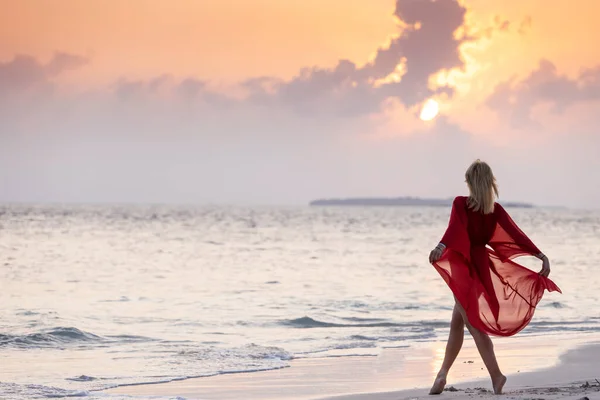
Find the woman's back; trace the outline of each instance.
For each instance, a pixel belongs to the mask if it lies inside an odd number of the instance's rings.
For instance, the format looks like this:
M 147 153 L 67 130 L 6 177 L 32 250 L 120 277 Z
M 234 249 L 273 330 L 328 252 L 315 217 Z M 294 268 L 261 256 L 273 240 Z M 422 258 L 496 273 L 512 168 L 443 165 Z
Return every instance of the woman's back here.
M 468 225 L 468 232 L 471 246 L 484 246 L 488 244 L 494 233 L 498 219 L 497 216 L 497 212 L 498 208 L 496 203 L 493 213 L 485 214 L 480 211 L 475 211 L 469 208 L 465 201 L 465 205 L 467 209 Z

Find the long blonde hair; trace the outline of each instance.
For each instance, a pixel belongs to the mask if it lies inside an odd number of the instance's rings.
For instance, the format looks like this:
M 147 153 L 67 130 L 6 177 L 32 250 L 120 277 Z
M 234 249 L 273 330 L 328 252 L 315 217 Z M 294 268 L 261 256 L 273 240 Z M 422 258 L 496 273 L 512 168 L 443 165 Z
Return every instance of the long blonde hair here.
M 470 195 L 467 201 L 468 207 L 475 211 L 480 211 L 486 214 L 492 213 L 494 209 L 495 198 L 499 196 L 497 184 L 491 168 L 487 163 L 478 159 L 470 165 L 465 174 L 465 178 L 470 191 Z

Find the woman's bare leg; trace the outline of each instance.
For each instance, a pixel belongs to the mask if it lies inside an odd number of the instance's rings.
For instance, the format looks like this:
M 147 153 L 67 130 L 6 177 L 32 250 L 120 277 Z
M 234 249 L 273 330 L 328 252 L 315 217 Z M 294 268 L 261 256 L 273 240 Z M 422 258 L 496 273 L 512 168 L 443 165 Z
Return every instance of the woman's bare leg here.
M 504 385 L 507 379 L 501 372 L 497 362 L 492 341 L 487 334 L 476 329 L 469 324 L 464 310 L 457 302 L 455 308 L 458 308 L 468 329 L 475 342 L 484 363 L 490 375 L 492 382 L 495 395 L 496 394 L 501 394 Z
M 464 338 L 464 330 L 465 324 L 462 316 L 458 308 L 458 305 L 455 304 L 450 325 L 450 330 L 444 360 L 431 389 L 430 394 L 441 394 L 446 384 L 447 375 L 458 355 L 462 346 Z

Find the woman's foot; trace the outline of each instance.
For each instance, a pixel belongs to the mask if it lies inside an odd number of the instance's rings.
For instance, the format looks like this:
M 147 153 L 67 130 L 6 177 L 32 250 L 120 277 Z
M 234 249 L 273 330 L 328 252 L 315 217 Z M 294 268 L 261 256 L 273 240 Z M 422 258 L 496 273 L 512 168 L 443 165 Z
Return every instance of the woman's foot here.
M 435 380 L 433 385 L 429 393 L 431 395 L 437 395 L 442 393 L 445 387 L 446 383 L 446 378 L 447 377 L 438 375 Z
M 498 395 L 503 393 L 502 392 L 503 388 L 507 380 L 506 376 L 502 375 L 500 375 L 500 376 L 492 380 L 493 387 L 494 393 Z

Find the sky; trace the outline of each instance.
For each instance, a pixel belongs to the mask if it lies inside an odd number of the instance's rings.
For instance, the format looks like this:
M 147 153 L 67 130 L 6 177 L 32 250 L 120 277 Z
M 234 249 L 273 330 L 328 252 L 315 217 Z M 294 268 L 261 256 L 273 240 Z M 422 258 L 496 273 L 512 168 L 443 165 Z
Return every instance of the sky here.
M 582 208 L 600 207 L 600 48 L 594 41 L 600 34 L 595 17 L 600 13 L 598 0 L 555 1 L 550 8 L 547 0 L 197 0 L 57 0 L 0 0 L 0 167 L 0 202 L 132 202 L 151 203 L 304 204 L 315 198 L 378 196 L 449 197 L 466 194 L 464 171 L 477 157 L 490 163 L 499 182 L 500 200 Z M 424 104 L 437 104 L 439 112 L 421 120 Z

